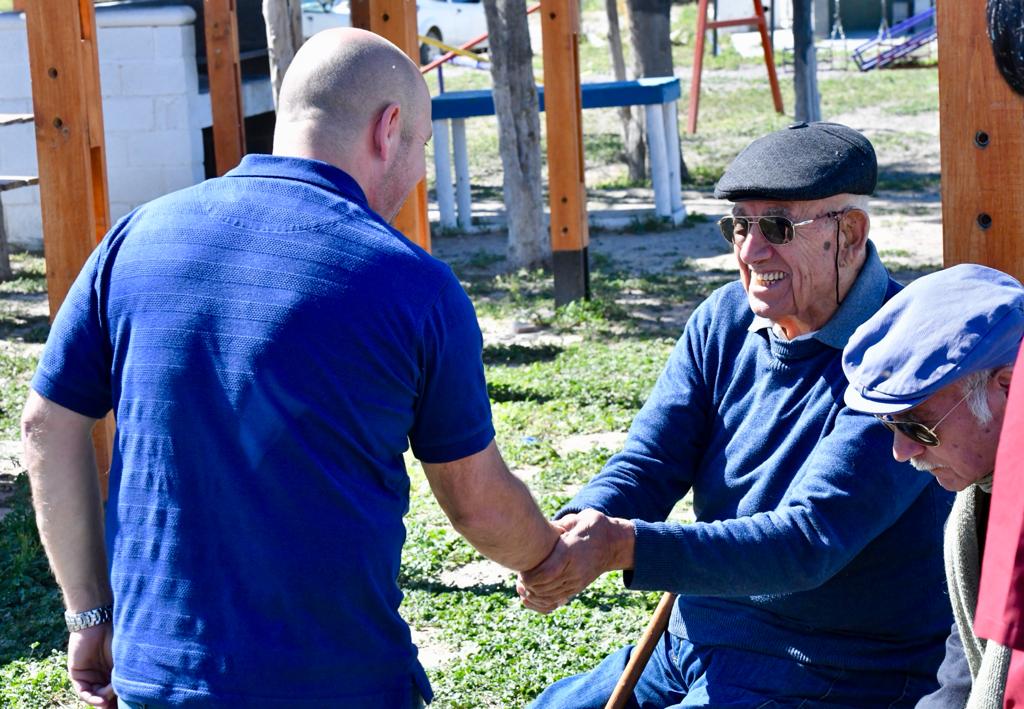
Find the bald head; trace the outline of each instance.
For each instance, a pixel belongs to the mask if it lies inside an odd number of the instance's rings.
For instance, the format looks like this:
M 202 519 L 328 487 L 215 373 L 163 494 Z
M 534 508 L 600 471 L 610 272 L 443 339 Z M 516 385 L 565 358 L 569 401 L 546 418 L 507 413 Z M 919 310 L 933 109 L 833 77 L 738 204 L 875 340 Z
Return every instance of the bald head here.
M 416 141 L 423 143 L 430 138 L 430 95 L 415 63 L 395 45 L 376 34 L 353 28 L 338 28 L 319 32 L 304 43 L 286 72 L 280 93 L 274 140 L 274 154 L 311 158 L 334 164 L 353 176 L 371 199 L 376 183 L 389 169 L 389 163 Z M 386 146 L 393 132 L 398 142 Z

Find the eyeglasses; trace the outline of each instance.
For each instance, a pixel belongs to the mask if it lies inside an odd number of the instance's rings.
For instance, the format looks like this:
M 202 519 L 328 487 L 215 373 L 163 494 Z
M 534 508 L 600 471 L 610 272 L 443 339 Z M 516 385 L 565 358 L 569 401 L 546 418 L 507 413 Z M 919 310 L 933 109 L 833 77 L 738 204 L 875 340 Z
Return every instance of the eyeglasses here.
M 720 219 L 718 224 L 724 238 L 731 245 L 741 245 L 749 234 L 752 224 L 756 223 L 765 239 L 773 245 L 783 245 L 792 241 L 795 235 L 795 228 L 808 225 L 820 219 L 829 218 L 840 218 L 847 210 L 832 212 L 799 222 L 794 223 L 789 217 L 779 216 L 726 216 Z
M 899 433 L 920 444 L 927 447 L 937 447 L 941 444 L 935 429 L 973 393 L 969 392 L 941 417 L 939 421 L 931 427 L 915 421 L 898 421 L 887 415 L 880 415 L 876 416 L 888 429 L 895 433 Z

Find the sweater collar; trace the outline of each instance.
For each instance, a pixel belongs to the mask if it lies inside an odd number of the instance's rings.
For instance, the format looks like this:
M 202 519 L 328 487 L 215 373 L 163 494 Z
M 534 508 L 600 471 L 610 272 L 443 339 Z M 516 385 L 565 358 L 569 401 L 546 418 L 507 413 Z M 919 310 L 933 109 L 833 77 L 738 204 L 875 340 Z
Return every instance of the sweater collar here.
M 882 306 L 888 287 L 889 279 L 888 274 L 878 255 L 874 245 L 869 239 L 866 246 L 866 256 L 864 265 L 850 290 L 831 319 L 819 330 L 796 337 L 789 341 L 794 343 L 812 339 L 835 349 L 843 349 L 855 330 Z M 781 342 L 787 341 L 775 335 L 772 321 L 755 315 L 747 331 L 756 332 L 768 329 L 772 339 Z
M 306 158 L 261 154 L 246 154 L 240 164 L 225 174 L 224 177 L 265 177 L 305 182 L 335 193 L 364 207 L 369 208 L 364 192 L 355 179 L 342 170 L 328 163 Z

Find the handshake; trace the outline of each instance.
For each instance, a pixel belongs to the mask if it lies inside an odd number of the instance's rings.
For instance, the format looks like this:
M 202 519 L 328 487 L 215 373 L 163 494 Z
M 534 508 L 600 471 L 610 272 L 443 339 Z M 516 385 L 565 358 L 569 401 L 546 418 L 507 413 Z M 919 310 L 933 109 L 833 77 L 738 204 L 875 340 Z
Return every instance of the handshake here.
M 634 525 L 629 520 L 610 517 L 591 508 L 577 513 L 569 514 L 551 523 L 560 536 L 546 559 L 534 568 L 520 572 L 515 586 L 524 606 L 545 615 L 564 604 L 606 571 L 634 568 Z

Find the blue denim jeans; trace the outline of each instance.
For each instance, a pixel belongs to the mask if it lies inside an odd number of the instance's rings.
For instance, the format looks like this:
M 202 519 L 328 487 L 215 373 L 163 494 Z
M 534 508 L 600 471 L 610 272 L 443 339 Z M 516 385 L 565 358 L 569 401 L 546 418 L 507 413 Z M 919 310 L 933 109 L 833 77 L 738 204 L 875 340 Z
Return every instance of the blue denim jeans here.
M 913 707 L 918 698 L 935 687 L 933 680 L 899 673 L 855 673 L 839 669 L 807 665 L 796 661 L 727 648 L 698 648 L 687 640 L 665 633 L 639 680 L 632 699 L 627 705 L 631 709 L 662 709 L 692 707 L 723 709 L 812 709 L 816 707 L 891 709 Z M 530 705 L 534 709 L 603 709 L 630 657 L 631 646 L 613 653 L 591 672 L 563 679 L 550 686 Z

